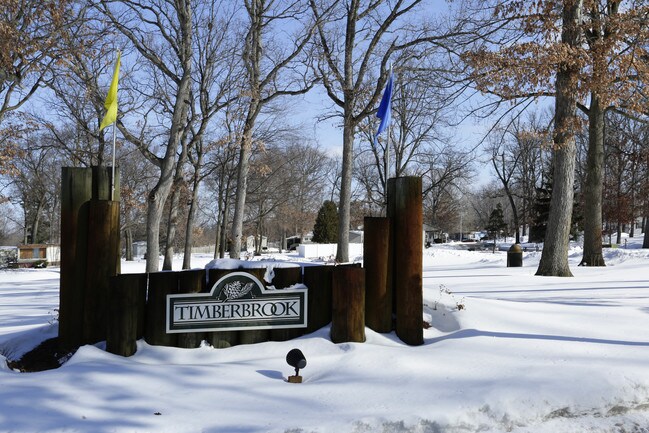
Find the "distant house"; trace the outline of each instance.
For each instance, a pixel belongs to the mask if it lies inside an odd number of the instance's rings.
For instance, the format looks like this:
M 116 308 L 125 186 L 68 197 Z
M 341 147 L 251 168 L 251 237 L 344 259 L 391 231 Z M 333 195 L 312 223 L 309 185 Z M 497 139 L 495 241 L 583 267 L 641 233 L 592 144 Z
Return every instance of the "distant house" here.
M 20 267 L 59 266 L 60 264 L 60 246 L 52 244 L 25 244 L 18 246 L 18 257 L 16 262 L 11 266 Z
M 246 238 L 246 250 L 250 252 L 255 251 L 257 250 L 257 246 L 258 238 L 259 237 L 251 235 Z M 267 249 L 268 245 L 267 238 L 266 236 L 262 236 L 261 239 L 261 243 L 260 250 L 262 251 Z
M 132 242 L 132 251 L 133 257 L 138 257 L 142 258 L 146 256 L 147 249 L 147 245 L 146 241 L 135 241 L 137 242 Z
M 349 233 L 349 243 L 360 243 L 362 244 L 364 240 L 364 232 L 361 230 L 350 230 Z

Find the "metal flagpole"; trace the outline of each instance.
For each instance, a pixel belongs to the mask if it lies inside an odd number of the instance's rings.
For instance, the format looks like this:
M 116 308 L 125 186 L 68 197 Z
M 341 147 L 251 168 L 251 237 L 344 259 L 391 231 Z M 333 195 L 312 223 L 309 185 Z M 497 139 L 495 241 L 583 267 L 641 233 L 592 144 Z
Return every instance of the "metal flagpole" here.
M 113 136 L 112 159 L 111 181 L 111 185 L 110 200 L 114 201 L 115 178 L 115 163 L 116 155 L 115 157 L 116 149 L 116 119 L 113 125 Z
M 387 135 L 386 133 L 385 150 L 385 166 L 384 170 L 385 174 L 385 182 L 384 191 L 386 199 L 385 213 L 386 217 L 388 216 L 387 199 L 387 188 L 388 180 L 390 176 L 390 151 L 389 147 L 390 139 L 390 121 L 387 125 L 386 129 Z M 390 61 L 389 77 L 392 77 L 392 64 Z

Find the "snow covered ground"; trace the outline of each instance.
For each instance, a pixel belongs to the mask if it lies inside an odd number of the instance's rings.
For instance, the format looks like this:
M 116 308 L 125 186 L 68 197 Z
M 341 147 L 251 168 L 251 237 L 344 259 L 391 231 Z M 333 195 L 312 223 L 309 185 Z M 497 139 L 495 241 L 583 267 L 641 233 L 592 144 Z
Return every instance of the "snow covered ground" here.
M 404 346 L 393 334 L 383 335 L 367 330 L 367 343 L 332 344 L 327 328 L 290 342 L 272 342 L 217 350 L 207 346 L 196 349 L 153 347 L 140 340 L 136 355 L 127 359 L 107 353 L 100 346 L 84 346 L 59 369 L 36 373 L 12 372 L 0 356 L 0 432 L 287 432 L 296 433 L 319 432 L 546 432 L 649 432 L 649 250 L 638 249 L 639 239 L 629 239 L 628 249 L 606 249 L 607 268 L 577 268 L 582 253 L 575 247 L 570 259 L 574 278 L 534 277 L 541 252 L 525 253 L 523 268 L 506 268 L 506 252 L 466 251 L 443 245 L 424 250 L 424 317 L 433 327 L 424 331 L 425 345 L 417 347 Z M 0 353 L 13 359 L 57 333 L 58 268 L 36 270 L 0 270 Z M 286 352 L 298 347 L 307 358 L 303 384 L 288 384 L 285 379 L 294 372 L 285 362 Z M 140 272 L 144 263 L 123 263 L 123 272 Z M 210 257 L 194 256 L 194 266 L 204 266 Z

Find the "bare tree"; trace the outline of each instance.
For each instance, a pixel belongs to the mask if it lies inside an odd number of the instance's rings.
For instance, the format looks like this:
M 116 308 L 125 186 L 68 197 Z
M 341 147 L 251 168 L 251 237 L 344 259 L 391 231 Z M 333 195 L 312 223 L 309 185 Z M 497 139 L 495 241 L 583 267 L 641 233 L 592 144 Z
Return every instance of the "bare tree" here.
M 378 125 L 372 115 L 359 127 L 365 140 L 360 141 L 356 154 L 355 163 L 356 178 L 365 186 L 368 203 L 380 209 L 385 206 L 387 178 L 391 176 L 418 175 L 424 176 L 424 181 L 430 180 L 430 184 L 423 187 L 426 193 L 437 184 L 445 182 L 453 170 L 460 175 L 470 176 L 469 166 L 472 160 L 469 152 L 458 149 L 458 144 L 452 144 L 449 135 L 443 132 L 443 128 L 449 126 L 448 109 L 452 99 L 443 83 L 435 79 L 435 69 L 431 66 L 424 66 L 406 58 L 410 53 L 402 52 L 403 61 L 396 60 L 401 65 L 396 74 L 396 82 L 393 92 L 392 113 L 392 122 L 385 139 L 373 140 Z
M 306 61 L 300 58 L 312 36 L 313 26 L 302 3 L 290 1 L 244 0 L 248 21 L 242 57 L 246 72 L 245 87 L 242 97 L 245 101 L 245 120 L 241 136 L 235 207 L 231 233 L 230 257 L 239 258 L 241 247 L 250 156 L 252 152 L 255 124 L 265 106 L 280 97 L 306 93 L 314 84 L 314 80 L 310 79 L 305 68 L 301 72 L 298 65 Z M 295 34 L 289 36 L 287 40 L 281 41 L 278 32 L 280 25 L 282 29 L 297 28 Z M 273 35 L 269 34 L 274 28 L 277 33 Z
M 343 128 L 343 150 L 339 204 L 338 246 L 336 260 L 340 262 L 348 262 L 348 249 L 352 193 L 353 147 L 356 133 L 360 124 L 375 111 L 388 77 L 389 64 L 392 54 L 426 45 L 426 47 L 440 45 L 451 32 L 433 35 L 428 27 L 418 27 L 418 23 L 405 21 L 426 5 L 423 0 L 399 0 L 392 2 L 353 0 L 348 2 L 337 0 L 321 1 L 310 0 L 309 4 L 316 19 L 318 32 L 317 43 L 319 60 L 317 66 L 318 73 L 329 97 L 340 111 Z
M 137 146 L 140 150 L 160 171 L 158 180 L 148 197 L 147 230 L 147 272 L 153 272 L 159 270 L 159 231 L 164 206 L 172 186 L 180 149 L 187 145 L 186 135 L 187 129 L 194 53 L 193 48 L 194 29 L 192 4 L 191 0 L 179 0 L 172 3 L 164 0 L 154 0 L 145 5 L 135 0 L 104 0 L 94 5 L 114 27 L 129 40 L 145 63 L 150 75 L 138 90 L 151 101 L 136 125 L 118 118 L 117 125 L 126 139 Z M 155 113 L 165 118 L 166 128 L 159 124 L 158 131 L 162 152 L 161 156 L 154 152 L 155 148 L 147 134 L 149 127 L 148 123 Z M 158 38 L 152 38 L 150 34 L 157 34 Z

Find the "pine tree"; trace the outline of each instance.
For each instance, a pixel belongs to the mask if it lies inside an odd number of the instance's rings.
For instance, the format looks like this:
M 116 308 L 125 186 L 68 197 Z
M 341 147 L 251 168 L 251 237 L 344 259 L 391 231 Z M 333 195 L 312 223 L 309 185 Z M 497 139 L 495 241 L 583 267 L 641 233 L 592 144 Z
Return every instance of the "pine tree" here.
M 544 241 L 549 214 L 550 206 L 550 201 L 552 190 L 552 182 L 550 180 L 544 182 L 542 186 L 536 188 L 536 195 L 532 210 L 533 220 L 529 232 L 529 242 L 540 243 Z
M 504 215 L 502 207 L 499 202 L 496 207 L 491 211 L 486 229 L 491 237 L 495 241 L 498 235 L 502 234 L 507 227 L 507 225 L 504 219 Z
M 320 243 L 336 243 L 338 234 L 338 212 L 335 203 L 332 201 L 327 200 L 323 204 L 318 213 L 313 231 L 313 242 Z

